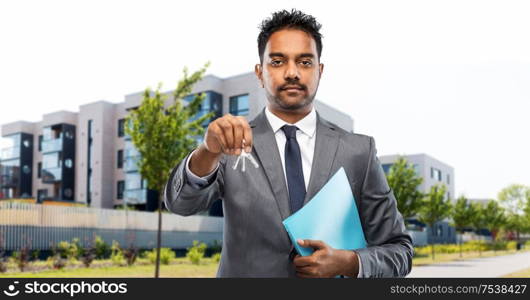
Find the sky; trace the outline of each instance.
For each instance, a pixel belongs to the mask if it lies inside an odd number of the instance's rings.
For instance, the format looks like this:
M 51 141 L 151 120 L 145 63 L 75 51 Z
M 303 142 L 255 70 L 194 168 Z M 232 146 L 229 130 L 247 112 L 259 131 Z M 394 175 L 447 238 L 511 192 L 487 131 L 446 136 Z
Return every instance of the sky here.
M 162 83 L 164 91 L 174 88 L 185 66 L 194 71 L 210 60 L 209 74 L 225 77 L 251 71 L 258 61 L 257 46 L 258 24 L 275 10 L 296 8 L 315 16 L 322 25 L 324 71 L 316 98 L 349 114 L 354 120 L 354 131 L 375 137 L 378 155 L 425 153 L 455 168 L 455 186 L 457 194 L 473 198 L 495 198 L 501 189 L 513 183 L 530 185 L 530 37 L 530 1 L 450 1 L 278 1 L 139 1 L 0 1 L 0 124 L 21 120 L 40 121 L 43 114 L 60 110 L 78 111 L 79 105 L 100 100 L 122 102 L 125 95 Z

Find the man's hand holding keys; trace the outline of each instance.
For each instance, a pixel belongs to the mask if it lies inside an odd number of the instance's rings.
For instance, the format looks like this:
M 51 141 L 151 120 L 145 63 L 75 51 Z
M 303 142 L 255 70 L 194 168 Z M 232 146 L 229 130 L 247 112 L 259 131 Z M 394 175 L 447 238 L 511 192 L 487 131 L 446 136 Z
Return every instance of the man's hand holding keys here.
M 251 155 L 253 142 L 252 131 L 246 119 L 241 116 L 234 116 L 230 114 L 226 115 L 211 122 L 208 127 L 205 134 L 204 141 L 199 147 L 196 152 L 192 155 L 190 163 L 190 170 L 195 174 L 201 177 L 211 173 L 216 167 L 222 155 L 222 154 L 231 155 L 238 155 L 240 156 L 233 168 L 237 168 L 237 163 L 241 160 L 249 159 L 253 165 L 257 168 L 258 164 Z

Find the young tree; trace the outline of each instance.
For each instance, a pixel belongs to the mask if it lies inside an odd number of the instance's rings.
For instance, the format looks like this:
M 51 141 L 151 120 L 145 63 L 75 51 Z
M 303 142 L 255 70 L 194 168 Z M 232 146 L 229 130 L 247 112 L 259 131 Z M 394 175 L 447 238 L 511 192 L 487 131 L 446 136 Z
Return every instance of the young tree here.
M 465 228 L 471 226 L 471 221 L 473 216 L 473 212 L 471 208 L 470 209 L 470 204 L 468 200 L 465 196 L 460 196 L 457 200 L 452 210 L 452 223 L 451 225 L 455 227 L 456 231 L 460 233 L 461 235 L 459 242 L 460 257 L 462 257 L 462 235 Z
M 155 277 L 159 277 L 159 271 L 161 236 L 163 189 L 172 169 L 191 151 L 197 146 L 194 137 L 202 136 L 204 130 L 202 126 L 204 122 L 211 118 L 213 114 L 207 114 L 197 119 L 196 115 L 205 96 L 204 94 L 196 95 L 193 100 L 186 105 L 181 99 L 190 94 L 194 84 L 202 78 L 209 64 L 208 62 L 203 68 L 189 76 L 186 67 L 183 72 L 183 77 L 179 82 L 176 89 L 173 93 L 173 102 L 166 108 L 166 101 L 168 96 L 160 92 L 160 84 L 154 93 L 149 88 L 145 90 L 141 105 L 130 113 L 127 119 L 126 133 L 131 136 L 131 140 L 141 157 L 138 162 L 139 171 L 143 178 L 147 180 L 148 188 L 159 192 L 158 209 L 157 252 L 156 258 Z
M 495 238 L 497 231 L 506 223 L 506 219 L 505 214 L 503 208 L 499 206 L 498 202 L 494 200 L 490 200 L 483 211 L 484 227 L 490 231 L 492 235 L 492 242 L 494 242 L 493 247 L 494 251 L 496 251 Z
M 498 195 L 498 199 L 501 205 L 506 209 L 507 215 L 507 221 L 506 228 L 516 233 L 517 242 L 520 243 L 520 233 L 528 231 L 530 226 L 527 221 L 527 217 L 524 209 L 530 204 L 530 187 L 519 184 L 513 184 L 501 190 Z
M 387 178 L 389 185 L 392 189 L 397 202 L 398 209 L 405 221 L 409 218 L 414 217 L 417 213 L 422 203 L 424 195 L 418 190 L 418 186 L 422 183 L 423 178 L 416 174 L 413 165 L 409 164 L 404 157 L 400 157 L 392 166 L 389 171 Z
M 476 232 L 478 235 L 479 230 L 483 229 L 485 226 L 485 220 L 484 215 L 485 209 L 482 203 L 475 202 L 471 204 L 472 216 L 471 220 L 471 224 L 473 228 Z M 478 251 L 479 249 L 479 255 L 481 255 L 482 246 L 479 243 Z
M 422 206 L 420 208 L 418 214 L 420 221 L 428 225 L 432 230 L 432 232 L 436 232 L 434 226 L 436 222 L 440 221 L 447 217 L 451 214 L 451 207 L 450 199 L 445 198 L 446 193 L 446 189 L 445 185 L 435 185 L 431 187 L 430 192 L 426 196 Z M 431 248 L 433 261 L 435 257 L 434 243 L 432 243 Z

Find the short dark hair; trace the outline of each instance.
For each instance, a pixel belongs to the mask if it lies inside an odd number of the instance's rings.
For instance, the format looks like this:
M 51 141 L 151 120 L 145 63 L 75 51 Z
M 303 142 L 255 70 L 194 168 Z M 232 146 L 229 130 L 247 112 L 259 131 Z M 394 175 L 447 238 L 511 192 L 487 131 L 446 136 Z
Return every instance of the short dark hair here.
M 263 61 L 263 56 L 267 42 L 272 34 L 277 31 L 288 28 L 301 30 L 311 35 L 315 41 L 319 60 L 322 52 L 322 34 L 318 31 L 321 29 L 322 25 L 316 21 L 316 19 L 312 16 L 295 9 L 290 11 L 284 10 L 278 11 L 273 13 L 271 18 L 265 19 L 258 27 L 260 30 L 257 41 L 258 41 L 258 50 L 261 64 Z

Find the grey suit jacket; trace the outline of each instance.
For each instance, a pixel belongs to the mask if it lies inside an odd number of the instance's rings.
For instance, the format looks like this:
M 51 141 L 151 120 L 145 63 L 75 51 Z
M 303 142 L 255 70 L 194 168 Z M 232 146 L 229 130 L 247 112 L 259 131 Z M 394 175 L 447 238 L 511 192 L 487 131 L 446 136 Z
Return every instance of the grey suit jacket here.
M 224 230 L 222 254 L 217 276 L 222 277 L 296 277 L 291 254 L 293 247 L 281 221 L 290 215 L 288 192 L 275 137 L 263 110 L 250 124 L 254 141 L 253 154 L 260 164 L 260 168 L 247 167 L 245 173 L 231 169 L 237 157 L 224 155 L 215 175 L 207 186 L 199 189 L 192 187 L 187 180 L 185 165 L 187 157 L 173 169 L 164 191 L 166 208 L 177 214 L 187 216 L 208 209 L 216 199 L 222 199 L 224 216 Z M 355 198 L 368 247 L 356 250 L 362 263 L 362 277 L 403 277 L 411 271 L 413 250 L 411 238 L 405 230 L 403 219 L 397 208 L 395 198 L 387 183 L 385 175 L 376 156 L 373 137 L 350 133 L 317 116 L 315 151 L 305 203 L 311 199 L 340 167 L 344 167 Z

